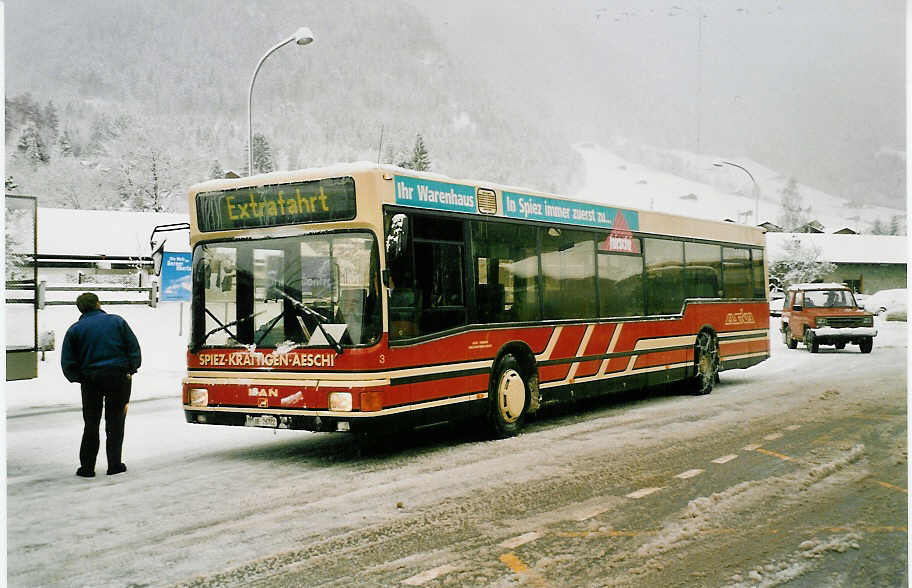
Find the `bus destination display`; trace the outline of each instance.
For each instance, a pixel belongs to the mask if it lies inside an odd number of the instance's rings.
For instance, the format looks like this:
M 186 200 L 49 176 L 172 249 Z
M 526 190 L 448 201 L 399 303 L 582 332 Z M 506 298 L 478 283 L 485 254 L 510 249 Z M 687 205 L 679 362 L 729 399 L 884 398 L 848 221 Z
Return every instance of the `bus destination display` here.
M 201 193 L 196 195 L 197 217 L 200 232 L 213 231 L 354 219 L 356 210 L 354 180 L 350 177 L 343 177 L 286 184 L 280 184 Z

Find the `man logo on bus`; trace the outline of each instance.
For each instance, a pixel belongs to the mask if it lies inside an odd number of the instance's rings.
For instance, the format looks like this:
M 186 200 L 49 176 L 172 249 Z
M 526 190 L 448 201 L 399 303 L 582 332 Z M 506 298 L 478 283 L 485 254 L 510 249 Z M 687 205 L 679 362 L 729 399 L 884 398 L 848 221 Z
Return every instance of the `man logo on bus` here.
M 635 240 L 624 215 L 619 209 L 612 225 L 611 233 L 600 246 L 601 250 L 614 252 L 639 254 L 639 243 Z

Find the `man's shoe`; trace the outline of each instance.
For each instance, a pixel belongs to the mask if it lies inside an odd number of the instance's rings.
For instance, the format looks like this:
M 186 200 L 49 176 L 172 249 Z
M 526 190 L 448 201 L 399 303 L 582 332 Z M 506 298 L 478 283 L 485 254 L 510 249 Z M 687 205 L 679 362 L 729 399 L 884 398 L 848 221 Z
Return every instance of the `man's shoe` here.
M 76 472 L 76 475 L 80 477 L 84 477 L 88 478 L 95 477 L 95 473 L 93 470 L 89 470 L 82 467 L 79 467 Z
M 107 475 L 114 475 L 128 471 L 126 465 L 122 463 L 113 466 L 108 468 Z

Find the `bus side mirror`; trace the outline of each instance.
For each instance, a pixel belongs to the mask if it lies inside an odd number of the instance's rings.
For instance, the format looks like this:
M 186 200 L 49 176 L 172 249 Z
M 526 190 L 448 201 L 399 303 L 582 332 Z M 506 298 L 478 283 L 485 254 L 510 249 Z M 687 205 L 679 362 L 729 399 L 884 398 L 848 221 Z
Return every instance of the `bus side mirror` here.
M 163 240 L 159 246 L 151 253 L 151 257 L 153 262 L 153 270 L 155 275 L 159 276 L 161 272 L 162 263 L 164 250 L 165 240 Z

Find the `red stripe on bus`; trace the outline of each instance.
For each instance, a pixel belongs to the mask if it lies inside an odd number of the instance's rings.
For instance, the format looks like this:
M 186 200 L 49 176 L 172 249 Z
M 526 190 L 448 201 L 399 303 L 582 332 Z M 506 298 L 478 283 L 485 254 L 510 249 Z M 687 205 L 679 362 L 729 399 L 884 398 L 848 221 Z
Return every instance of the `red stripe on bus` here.
M 571 364 L 567 362 L 566 364 L 562 364 L 540 367 L 539 370 L 539 378 L 542 383 L 546 382 L 559 381 L 565 379 L 570 370 Z
M 583 355 L 588 356 L 599 355 L 607 352 L 612 337 L 617 327 L 617 324 L 604 324 L 600 325 L 596 325 L 585 349 Z M 581 363 L 578 368 L 575 377 L 580 378 L 595 375 L 598 371 L 602 362 L 600 359 Z
M 569 326 L 564 326 L 557 343 L 551 354 L 550 359 L 559 359 L 575 357 L 587 327 L 586 325 L 571 325 Z
M 681 363 L 684 359 L 685 355 L 683 350 L 677 350 L 673 351 L 661 351 L 648 353 L 638 356 L 634 365 L 634 369 Z
M 464 395 L 475 392 L 487 392 L 489 379 L 488 374 L 478 374 L 480 375 L 465 376 L 422 382 L 411 383 L 411 402 L 423 402 Z
M 720 355 L 723 357 L 739 355 L 751 353 L 766 352 L 767 348 L 765 339 L 758 341 L 732 341 L 730 342 L 720 341 Z

